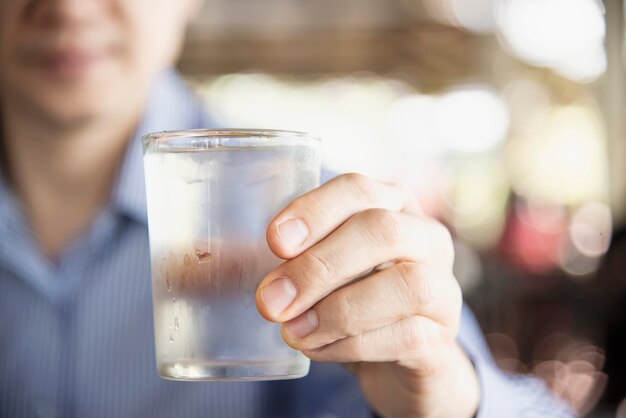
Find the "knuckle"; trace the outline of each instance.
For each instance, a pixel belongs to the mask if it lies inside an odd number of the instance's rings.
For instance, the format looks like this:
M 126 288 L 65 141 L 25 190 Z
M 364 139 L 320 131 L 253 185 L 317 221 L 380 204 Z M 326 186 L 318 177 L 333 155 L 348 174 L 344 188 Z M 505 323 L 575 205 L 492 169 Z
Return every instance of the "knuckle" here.
M 359 334 L 359 335 L 351 337 L 345 341 L 349 341 L 348 347 L 346 349 L 349 358 L 353 361 L 359 361 L 365 359 L 367 354 L 365 337 L 363 334 Z
M 355 309 L 353 301 L 344 292 L 340 292 L 337 294 L 333 294 L 333 298 L 332 302 L 334 306 L 335 317 L 334 320 L 334 326 L 337 333 L 341 334 L 340 337 L 350 337 L 354 335 L 351 325 L 351 321 L 354 316 L 354 311 Z
M 348 173 L 343 176 L 345 180 L 349 183 L 349 187 L 353 188 L 367 206 L 375 206 L 379 204 L 379 199 L 375 184 L 373 180 L 366 176 L 358 173 Z
M 289 205 L 289 211 L 297 216 L 308 220 L 313 224 L 327 218 L 332 217 L 332 206 L 328 204 L 320 194 L 313 192 L 309 192 L 294 200 Z
M 422 310 L 431 303 L 433 297 L 430 283 L 426 277 L 424 276 L 420 267 L 417 263 L 408 262 L 398 263 L 396 267 L 399 275 L 401 286 L 401 292 L 409 297 L 408 305 L 414 309 L 412 313 L 416 313 Z
M 298 265 L 299 274 L 305 281 L 310 282 L 309 284 L 315 283 L 326 284 L 330 282 L 331 272 L 331 268 L 328 262 L 326 261 L 320 256 L 311 252 L 306 252 L 301 255 Z
M 286 207 L 280 213 L 282 216 L 274 218 L 274 221 L 288 217 L 295 217 L 303 219 L 314 230 L 316 225 L 322 224 L 329 219 L 333 218 L 333 214 L 334 206 L 328 202 L 327 194 L 321 193 L 317 190 L 312 190 L 290 201 Z
M 390 210 L 377 208 L 375 209 L 370 209 L 363 212 L 364 221 L 371 236 L 371 237 L 381 244 L 385 246 L 397 247 L 401 242 L 403 238 L 402 227 L 399 219 L 396 213 Z
M 406 321 L 403 328 L 404 328 L 403 333 L 405 337 L 404 340 L 404 346 L 405 350 L 409 353 L 415 354 L 420 352 L 423 348 L 424 342 L 424 333 L 422 321 L 418 317 L 414 317 Z

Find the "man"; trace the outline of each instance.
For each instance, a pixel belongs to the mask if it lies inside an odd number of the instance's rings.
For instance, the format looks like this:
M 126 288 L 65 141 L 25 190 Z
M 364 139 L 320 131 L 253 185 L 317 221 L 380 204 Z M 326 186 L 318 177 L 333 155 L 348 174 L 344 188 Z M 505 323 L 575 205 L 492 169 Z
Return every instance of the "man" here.
M 0 191 L 0 415 L 10 417 L 279 417 L 304 416 L 467 417 L 563 416 L 569 413 L 535 381 L 514 381 L 496 370 L 469 312 L 462 312 L 461 293 L 452 272 L 453 251 L 449 234 L 440 224 L 421 215 L 409 194 L 401 187 L 354 175 L 340 176 L 287 206 L 268 226 L 268 243 L 273 252 L 287 261 L 263 279 L 256 296 L 261 315 L 282 324 L 285 341 L 317 361 L 308 377 L 297 381 L 245 383 L 182 383 L 158 379 L 153 358 L 147 232 L 139 135 L 150 130 L 205 127 L 210 123 L 170 67 L 178 54 L 186 24 L 198 6 L 193 0 L 0 0 L 0 77 L 2 136 L 2 179 Z M 385 264 L 376 274 L 346 284 L 358 273 Z

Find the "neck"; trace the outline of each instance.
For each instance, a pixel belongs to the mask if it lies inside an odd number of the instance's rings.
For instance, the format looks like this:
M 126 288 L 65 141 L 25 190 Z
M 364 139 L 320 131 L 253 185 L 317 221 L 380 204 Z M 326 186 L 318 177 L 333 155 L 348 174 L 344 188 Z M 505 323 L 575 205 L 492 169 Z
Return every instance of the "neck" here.
M 136 105 L 119 112 L 70 124 L 58 124 L 41 121 L 4 103 L 3 109 L 5 169 L 9 184 L 19 198 L 43 253 L 54 262 L 71 239 L 88 225 L 107 200 L 129 140 L 138 122 L 140 105 Z

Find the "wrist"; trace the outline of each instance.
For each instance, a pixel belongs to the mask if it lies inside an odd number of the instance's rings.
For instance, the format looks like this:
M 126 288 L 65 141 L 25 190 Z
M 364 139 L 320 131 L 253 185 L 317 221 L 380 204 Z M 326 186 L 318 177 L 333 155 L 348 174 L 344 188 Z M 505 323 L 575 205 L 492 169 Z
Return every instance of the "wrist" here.
M 437 365 L 426 372 L 422 370 L 418 372 L 414 369 L 405 369 L 401 380 L 411 399 L 405 402 L 406 408 L 398 408 L 387 416 L 430 418 L 476 418 L 480 402 L 480 383 L 473 363 L 457 343 L 453 342 L 450 346 L 440 348 L 440 355 L 436 361 Z
M 450 407 L 445 416 L 464 418 L 474 418 L 477 414 L 480 402 L 480 383 L 473 363 L 457 343 L 455 345 L 452 356 L 456 359 L 449 364 L 453 365 L 449 370 L 451 376 L 447 379 L 451 389 L 450 393 L 455 402 L 447 402 Z

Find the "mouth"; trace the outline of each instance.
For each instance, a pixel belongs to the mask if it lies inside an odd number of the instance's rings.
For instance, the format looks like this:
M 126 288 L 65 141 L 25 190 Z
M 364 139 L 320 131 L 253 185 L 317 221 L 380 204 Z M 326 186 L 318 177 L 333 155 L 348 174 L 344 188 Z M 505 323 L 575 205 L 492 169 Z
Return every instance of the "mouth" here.
M 71 47 L 55 50 L 42 52 L 35 62 L 37 67 L 50 75 L 54 78 L 61 79 L 76 78 L 86 74 L 107 60 L 110 56 L 110 52 L 104 49 L 89 49 Z
M 41 33 L 36 36 L 26 38 L 17 50 L 19 58 L 25 66 L 43 74 L 48 78 L 58 81 L 75 81 L 88 76 L 102 67 L 113 59 L 119 48 L 118 42 L 113 41 L 111 37 L 97 36 L 90 34 L 68 33 L 52 34 L 44 37 Z

